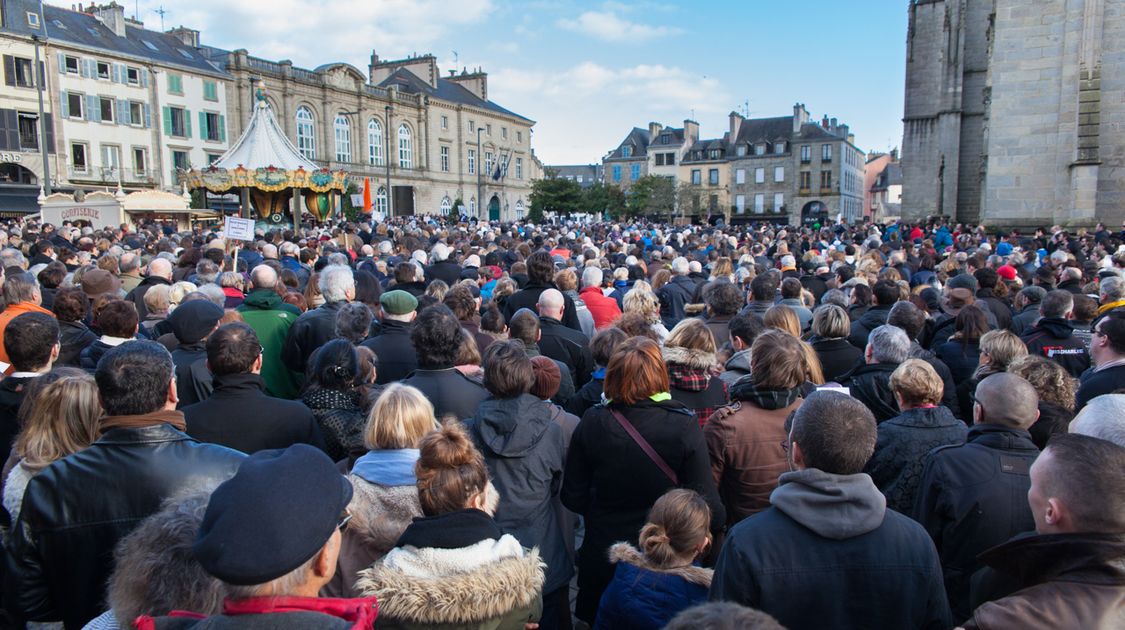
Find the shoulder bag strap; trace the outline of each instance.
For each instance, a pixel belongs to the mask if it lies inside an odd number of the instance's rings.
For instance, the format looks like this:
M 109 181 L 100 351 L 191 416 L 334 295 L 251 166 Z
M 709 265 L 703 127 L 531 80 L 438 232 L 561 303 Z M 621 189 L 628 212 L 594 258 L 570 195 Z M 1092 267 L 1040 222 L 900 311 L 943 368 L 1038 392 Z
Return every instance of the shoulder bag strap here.
M 678 477 L 674 471 L 643 437 L 631 423 L 618 411 L 611 409 L 609 410 L 618 423 L 629 435 L 632 439 L 644 452 L 649 459 L 677 486 L 679 485 Z

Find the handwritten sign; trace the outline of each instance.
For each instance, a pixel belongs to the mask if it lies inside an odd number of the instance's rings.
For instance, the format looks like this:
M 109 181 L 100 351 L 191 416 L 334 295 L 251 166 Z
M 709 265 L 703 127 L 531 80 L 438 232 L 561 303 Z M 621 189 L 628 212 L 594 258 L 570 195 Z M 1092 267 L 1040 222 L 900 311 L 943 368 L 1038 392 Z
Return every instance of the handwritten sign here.
M 245 241 L 252 241 L 254 236 L 254 230 L 255 222 L 250 219 L 246 219 L 235 217 L 226 217 L 224 229 L 225 236 L 230 239 Z

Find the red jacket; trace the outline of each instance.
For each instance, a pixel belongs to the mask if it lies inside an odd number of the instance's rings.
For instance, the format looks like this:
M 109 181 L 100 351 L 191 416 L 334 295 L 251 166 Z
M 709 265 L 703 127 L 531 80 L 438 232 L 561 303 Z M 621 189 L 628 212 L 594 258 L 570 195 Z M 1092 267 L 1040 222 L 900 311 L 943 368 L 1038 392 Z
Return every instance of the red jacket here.
M 609 326 L 622 314 L 616 300 L 604 295 L 599 287 L 585 287 L 579 294 L 593 317 L 596 330 L 600 330 Z
M 320 613 L 349 623 L 348 630 L 372 630 L 378 613 L 378 605 L 375 597 L 347 599 L 296 597 L 258 597 L 239 600 L 228 600 L 224 602 L 222 615 L 210 618 L 207 628 L 235 628 L 246 627 L 246 623 L 240 623 L 238 617 L 271 615 L 270 624 L 260 624 L 264 620 L 259 617 L 257 627 L 285 628 L 285 613 Z M 137 617 L 135 624 L 137 630 L 186 629 L 195 627 L 197 622 L 208 618 L 203 615 L 180 611 L 173 611 L 168 616 L 156 618 L 148 616 Z M 338 622 L 329 627 L 339 627 Z

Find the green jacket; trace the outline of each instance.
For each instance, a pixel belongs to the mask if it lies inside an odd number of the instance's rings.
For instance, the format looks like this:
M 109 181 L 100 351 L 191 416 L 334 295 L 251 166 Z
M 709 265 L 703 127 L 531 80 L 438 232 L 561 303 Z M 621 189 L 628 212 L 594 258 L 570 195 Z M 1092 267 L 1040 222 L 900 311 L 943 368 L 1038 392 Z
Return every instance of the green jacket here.
M 295 399 L 298 395 L 301 383 L 301 375 L 292 372 L 281 360 L 281 353 L 290 328 L 301 313 L 297 307 L 287 303 L 272 289 L 255 289 L 246 296 L 243 303 L 236 309 L 248 325 L 255 330 L 263 350 L 263 362 L 261 373 L 268 395 L 285 399 Z

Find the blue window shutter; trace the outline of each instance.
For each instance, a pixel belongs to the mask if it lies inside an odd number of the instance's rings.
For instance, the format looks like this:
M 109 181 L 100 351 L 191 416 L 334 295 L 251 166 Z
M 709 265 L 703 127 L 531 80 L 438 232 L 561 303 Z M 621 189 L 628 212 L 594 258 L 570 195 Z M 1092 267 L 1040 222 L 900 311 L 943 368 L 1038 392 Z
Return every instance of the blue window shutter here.
M 184 122 L 184 126 L 185 138 L 192 138 L 192 132 L 190 110 L 184 109 L 184 115 L 183 113 Z
M 61 90 L 60 109 L 60 114 L 62 118 L 66 118 L 70 117 L 68 95 L 64 89 L 62 92 Z
M 92 122 L 100 122 L 100 109 L 98 99 L 95 95 L 86 95 L 86 104 L 87 114 L 86 119 Z
M 165 135 L 170 136 L 172 135 L 172 121 L 171 108 L 168 106 L 163 106 L 163 119 L 164 125 Z
M 140 72 L 141 76 L 141 83 L 142 87 L 147 88 L 149 87 L 149 71 L 143 67 Z
M 208 133 L 206 113 L 200 110 L 199 114 L 199 133 L 201 139 L 208 139 Z
M 152 128 L 151 119 L 151 110 L 149 104 L 145 103 L 143 106 L 144 128 Z
M 220 115 L 218 117 L 219 130 L 220 142 L 226 142 L 225 117 L 226 116 Z
M 60 74 L 66 74 L 65 61 L 65 54 L 60 51 L 57 55 L 57 60 L 58 70 Z

